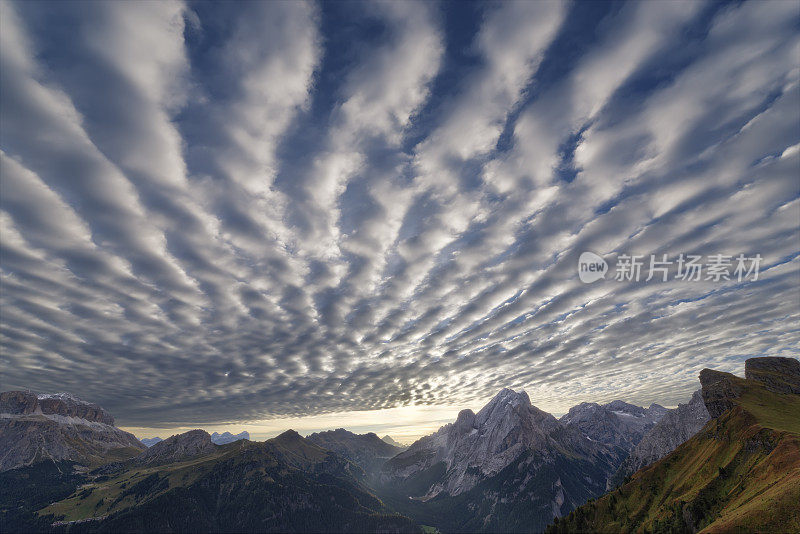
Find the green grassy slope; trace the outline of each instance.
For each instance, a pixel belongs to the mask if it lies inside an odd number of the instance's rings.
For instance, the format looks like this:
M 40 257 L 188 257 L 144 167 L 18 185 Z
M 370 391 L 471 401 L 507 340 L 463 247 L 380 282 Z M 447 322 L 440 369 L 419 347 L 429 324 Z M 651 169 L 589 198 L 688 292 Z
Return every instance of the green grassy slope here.
M 712 420 L 696 435 L 660 461 L 639 471 L 623 486 L 579 508 L 550 527 L 548 532 L 755 532 L 800 532 L 800 431 L 800 395 L 772 393 L 759 383 L 736 378 L 743 391 L 734 408 Z

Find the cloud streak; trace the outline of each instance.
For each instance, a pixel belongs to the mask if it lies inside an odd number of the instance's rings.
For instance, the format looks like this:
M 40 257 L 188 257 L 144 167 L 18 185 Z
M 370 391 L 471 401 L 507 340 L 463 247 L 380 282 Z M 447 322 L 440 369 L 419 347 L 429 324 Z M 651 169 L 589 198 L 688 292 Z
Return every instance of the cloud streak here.
M 526 388 L 536 406 L 560 413 L 576 402 L 618 399 L 674 405 L 689 397 L 701 367 L 737 370 L 747 356 L 798 354 L 800 308 L 800 89 L 796 6 L 785 2 L 719 4 L 656 2 L 591 7 L 553 2 L 506 2 L 459 10 L 432 3 L 249 3 L 239 7 L 174 2 L 102 4 L 2 2 L 0 59 L 2 111 L 0 126 L 0 352 L 3 388 L 26 387 L 41 391 L 69 390 L 108 407 L 126 426 L 185 426 L 418 406 L 474 406 L 502 387 Z M 577 257 L 587 249 L 612 259 L 621 254 L 762 254 L 759 281 L 617 283 L 608 280 L 585 286 L 577 279 Z

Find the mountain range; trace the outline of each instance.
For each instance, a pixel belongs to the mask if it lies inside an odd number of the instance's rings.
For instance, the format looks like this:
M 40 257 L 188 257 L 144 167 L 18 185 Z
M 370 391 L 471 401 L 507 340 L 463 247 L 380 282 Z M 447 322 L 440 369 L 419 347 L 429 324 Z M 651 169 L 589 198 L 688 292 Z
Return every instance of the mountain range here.
M 477 413 L 463 409 L 454 422 L 404 448 L 372 433 L 358 435 L 343 428 L 302 436 L 291 430 L 264 442 L 250 442 L 248 434 L 211 434 L 198 428 L 146 446 L 132 435 L 115 427 L 113 417 L 99 406 L 66 394 L 40 395 L 18 390 L 0 394 L 0 466 L 0 531 L 234 531 L 419 532 L 433 528 L 443 532 L 540 532 L 549 527 L 553 532 L 721 531 L 792 524 L 790 501 L 800 493 L 800 362 L 787 358 L 758 358 L 746 361 L 745 378 L 706 369 L 700 375 L 701 387 L 688 402 L 670 410 L 654 403 L 646 408 L 619 401 L 579 404 L 559 419 L 535 407 L 525 392 L 503 389 Z M 768 508 L 778 519 L 765 520 Z
M 559 421 L 569 428 L 575 428 L 589 440 L 606 445 L 614 457 L 614 462 L 618 463 L 626 458 L 634 447 L 640 443 L 644 437 L 659 421 L 669 410 L 657 404 L 653 404 L 647 409 L 618 400 L 602 405 L 595 403 L 582 403 L 570 409 L 568 413 L 561 417 Z
M 233 434 L 227 431 L 221 433 L 213 432 L 210 437 L 211 441 L 217 445 L 221 445 L 244 439 L 249 441 L 250 435 L 246 430 L 238 434 Z M 144 438 L 140 439 L 141 443 L 148 447 L 150 447 L 164 440 L 159 437 L 154 437 L 152 438 Z
M 710 418 L 702 397 L 702 390 L 697 390 L 688 403 L 679 405 L 676 409 L 667 411 L 664 415 L 642 438 L 630 452 L 610 481 L 609 486 L 616 487 L 626 478 L 645 466 L 649 465 L 662 458 L 700 431 Z
M 790 358 L 755 358 L 746 361 L 744 378 L 705 368 L 700 374 L 701 388 L 700 395 L 711 418 L 698 432 L 666 456 L 636 472 L 628 481 L 615 490 L 576 509 L 565 518 L 557 520 L 547 531 L 552 534 L 566 532 L 720 532 L 800 532 L 800 394 L 800 361 Z
M 456 421 L 421 439 L 387 462 L 383 467 L 379 492 L 400 511 L 446 531 L 508 531 L 543 529 L 555 516 L 562 515 L 605 489 L 608 478 L 617 466 L 608 446 L 591 441 L 575 428 L 563 425 L 553 416 L 534 407 L 525 393 L 505 388 L 477 413 L 461 410 Z

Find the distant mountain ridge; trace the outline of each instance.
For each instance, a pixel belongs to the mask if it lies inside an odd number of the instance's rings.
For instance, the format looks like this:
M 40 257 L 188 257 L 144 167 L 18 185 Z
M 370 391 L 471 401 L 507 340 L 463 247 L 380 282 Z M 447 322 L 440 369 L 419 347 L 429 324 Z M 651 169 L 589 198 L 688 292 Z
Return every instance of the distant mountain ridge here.
M 228 431 L 221 433 L 213 432 L 210 437 L 211 441 L 217 445 L 221 445 L 244 439 L 245 440 L 250 440 L 250 435 L 246 430 L 238 434 L 233 434 Z M 139 440 L 146 446 L 150 447 L 164 440 L 159 437 L 154 437 L 152 438 L 143 438 Z
M 393 446 L 402 449 L 408 448 L 406 447 L 408 446 L 397 441 L 390 436 L 386 435 L 381 438 L 384 442 L 385 442 Z
M 578 430 L 591 441 L 602 443 L 610 447 L 618 462 L 624 460 L 630 452 L 667 412 L 667 409 L 657 404 L 653 404 L 648 408 L 644 408 L 619 400 L 615 400 L 603 405 L 585 402 L 571 408 L 568 413 L 561 417 L 559 421 L 566 426 Z
M 371 477 L 377 476 L 384 463 L 404 450 L 386 442 L 373 433 L 361 434 L 361 435 L 350 432 L 342 428 L 336 430 L 313 433 L 305 438 L 309 441 L 326 449 L 333 451 L 353 462 L 364 470 Z
M 243 431 L 238 434 L 233 434 L 227 431 L 220 434 L 216 432 L 211 434 L 211 441 L 217 445 L 221 445 L 234 442 L 240 440 L 250 440 L 250 435 L 247 431 Z
M 212 442 L 211 437 L 205 430 L 197 429 L 180 434 L 172 436 L 153 445 L 133 459 L 136 465 L 157 465 L 171 463 L 203 455 L 211 454 L 216 452 L 217 446 Z

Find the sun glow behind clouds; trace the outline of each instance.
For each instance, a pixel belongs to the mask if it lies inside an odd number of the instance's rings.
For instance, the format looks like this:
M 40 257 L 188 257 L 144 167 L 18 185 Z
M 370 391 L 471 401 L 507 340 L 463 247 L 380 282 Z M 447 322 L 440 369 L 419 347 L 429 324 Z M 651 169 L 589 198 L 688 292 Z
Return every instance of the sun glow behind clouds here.
M 373 432 L 380 437 L 388 434 L 394 439 L 402 443 L 409 444 L 423 436 L 432 433 L 445 424 L 453 422 L 462 407 L 444 406 L 407 406 L 380 410 L 344 412 L 302 417 L 294 417 L 250 422 L 213 425 L 202 425 L 208 433 L 229 431 L 236 434 L 244 430 L 248 431 L 252 440 L 259 441 L 271 438 L 288 429 L 292 429 L 303 435 L 321 431 L 343 428 L 358 434 Z M 141 427 L 122 427 L 140 438 L 157 436 L 163 438 L 190 430 L 196 427 L 177 427 L 163 428 Z

